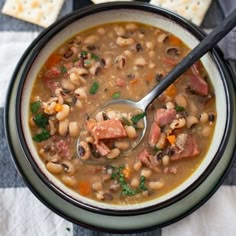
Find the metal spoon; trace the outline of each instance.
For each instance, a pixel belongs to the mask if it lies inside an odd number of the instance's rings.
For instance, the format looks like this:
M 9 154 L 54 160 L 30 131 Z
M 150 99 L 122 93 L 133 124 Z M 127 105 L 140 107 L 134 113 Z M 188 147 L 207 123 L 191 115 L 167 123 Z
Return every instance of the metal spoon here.
M 158 84 L 143 98 L 140 101 L 136 102 L 129 100 L 125 99 L 121 99 L 113 100 L 105 104 L 101 109 L 106 109 L 113 105 L 119 104 L 123 104 L 124 106 L 128 106 L 132 109 L 136 108 L 145 111 L 149 104 L 153 103 L 153 100 L 166 90 L 171 84 L 197 61 L 206 53 L 211 49 L 227 34 L 236 26 L 236 8 L 227 18 L 208 35 L 193 49 L 183 58 L 181 62 L 162 79 L 159 84 Z M 84 162 L 92 164 L 106 163 L 112 160 L 106 159 L 99 160 L 98 158 L 91 157 L 91 158 L 87 160 L 83 160 Z M 147 121 L 145 116 L 144 119 L 144 128 L 138 140 L 135 141 L 135 147 L 136 146 L 140 143 L 144 136 L 147 128 Z M 79 158 L 80 154 L 78 150 L 80 140 L 78 138 L 77 146 L 77 150 Z M 129 151 L 131 151 L 134 147 L 133 145 Z

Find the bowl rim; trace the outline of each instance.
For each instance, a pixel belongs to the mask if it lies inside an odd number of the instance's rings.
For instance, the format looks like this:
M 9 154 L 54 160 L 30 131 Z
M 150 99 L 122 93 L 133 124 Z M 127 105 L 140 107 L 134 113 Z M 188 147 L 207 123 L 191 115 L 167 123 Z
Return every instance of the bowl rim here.
M 124 216 L 143 214 L 158 210 L 170 205 L 182 199 L 183 198 L 199 186 L 210 174 L 217 164 L 227 144 L 229 138 L 230 132 L 229 132 L 232 125 L 232 116 L 226 116 L 226 124 L 221 143 L 215 155 L 209 165 L 196 181 L 182 192 L 169 199 L 155 205 L 142 208 L 125 210 L 100 208 L 99 206 L 93 206 L 75 199 L 66 193 L 53 183 L 49 181 L 47 176 L 40 170 L 32 157 L 29 149 L 27 146 L 23 131 L 21 119 L 21 99 L 26 77 L 34 61 L 41 50 L 47 42 L 49 40 L 57 33 L 62 30 L 68 25 L 79 19 L 92 14 L 108 10 L 129 9 L 138 10 L 158 14 L 167 18 L 175 21 L 182 26 L 200 40 L 204 37 L 204 34 L 194 25 L 173 13 L 151 5 L 147 3 L 129 2 L 131 3 L 124 2 L 112 4 L 108 3 L 90 6 L 82 10 L 76 11 L 71 13 L 55 23 L 45 31 L 41 37 L 39 42 L 34 49 L 33 53 L 31 54 L 27 64 L 23 70 L 17 93 L 17 97 L 21 98 L 16 100 L 16 109 L 17 131 L 22 149 L 24 150 L 26 157 L 41 181 L 61 197 L 75 205 L 90 211 L 102 214 L 119 216 L 126 215 Z M 216 56 L 218 54 L 214 48 L 212 51 L 212 58 L 221 76 L 226 96 L 227 113 L 231 115 L 231 106 L 227 83 L 222 69 Z

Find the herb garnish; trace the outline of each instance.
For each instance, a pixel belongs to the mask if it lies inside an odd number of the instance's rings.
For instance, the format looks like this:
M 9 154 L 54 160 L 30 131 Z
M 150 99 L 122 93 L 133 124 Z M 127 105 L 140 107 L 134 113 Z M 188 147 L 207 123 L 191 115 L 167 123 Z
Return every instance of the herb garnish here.
M 176 106 L 175 109 L 177 112 L 180 112 L 185 110 L 185 108 L 181 106 Z
M 96 94 L 97 90 L 98 90 L 99 86 L 98 82 L 94 82 L 91 87 L 89 91 L 91 95 L 92 94 Z
M 115 92 L 114 94 L 113 92 L 112 98 L 114 99 L 118 99 L 120 96 L 120 92 Z
M 33 119 L 36 125 L 41 128 L 45 128 L 48 123 L 48 117 L 42 113 L 40 113 L 36 115 Z
M 67 73 L 67 68 L 64 66 L 62 66 L 61 69 L 61 73 Z
M 146 112 L 144 112 L 139 114 L 138 114 L 132 117 L 131 120 L 135 125 L 139 120 L 140 120 L 146 116 Z
M 36 114 L 41 105 L 41 102 L 39 101 L 38 101 L 31 103 L 31 104 L 30 108 L 32 113 L 35 114 Z
M 50 134 L 48 130 L 44 129 L 43 128 L 41 133 L 34 136 L 33 139 L 35 142 L 41 142 L 48 139 L 49 137 L 50 139 Z

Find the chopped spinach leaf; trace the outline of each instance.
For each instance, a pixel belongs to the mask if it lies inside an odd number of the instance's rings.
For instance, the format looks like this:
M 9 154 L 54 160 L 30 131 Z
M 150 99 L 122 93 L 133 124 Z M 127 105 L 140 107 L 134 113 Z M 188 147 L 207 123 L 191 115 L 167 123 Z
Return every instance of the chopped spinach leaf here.
M 154 152 L 157 153 L 159 151 L 161 151 L 161 149 L 159 149 L 159 148 L 155 146 L 154 148 Z
M 45 128 L 48 123 L 48 117 L 42 113 L 40 113 L 36 115 L 35 116 L 33 119 L 36 125 L 41 128 Z
M 40 101 L 36 101 L 36 102 L 31 103 L 30 109 L 31 107 L 31 112 L 34 114 L 36 114 L 41 105 L 41 102 Z
M 120 96 L 120 92 L 117 92 L 113 94 L 112 97 L 114 99 L 118 99 Z
M 140 180 L 139 189 L 142 191 L 146 191 L 147 189 L 146 185 L 145 187 L 146 178 L 145 177 L 141 175 Z
M 135 124 L 140 120 L 146 116 L 146 112 L 142 112 L 144 113 L 141 113 L 132 117 L 131 120 L 131 121 Z
M 64 66 L 62 66 L 61 69 L 61 73 L 67 73 L 67 68 Z
M 125 125 L 132 126 L 132 124 L 127 118 L 123 117 L 122 118 L 122 119 Z
M 93 58 L 95 61 L 99 61 L 100 59 L 100 57 L 95 54 L 91 53 L 92 60 Z
M 185 110 L 185 108 L 181 106 L 176 106 L 175 109 L 177 112 L 180 112 Z
M 98 82 L 94 82 L 91 87 L 89 91 L 91 95 L 92 94 L 96 94 L 97 90 L 98 90 L 99 86 Z
M 49 131 L 45 130 L 47 129 L 42 129 L 42 132 L 41 133 L 34 136 L 33 139 L 35 142 L 41 142 L 45 140 L 46 140 L 51 137 Z

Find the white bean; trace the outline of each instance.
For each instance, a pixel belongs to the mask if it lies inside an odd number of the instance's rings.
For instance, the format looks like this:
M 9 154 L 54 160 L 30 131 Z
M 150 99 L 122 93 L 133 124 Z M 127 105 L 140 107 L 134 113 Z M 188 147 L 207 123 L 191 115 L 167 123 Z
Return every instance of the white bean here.
M 149 169 L 145 168 L 144 167 L 141 171 L 140 175 L 143 176 L 148 179 L 152 174 L 152 171 Z
M 157 148 L 159 149 L 163 149 L 166 143 L 166 137 L 165 133 L 161 133 L 160 136 L 160 137 L 156 145 Z
M 75 74 L 77 73 L 71 73 L 69 76 L 70 81 L 75 85 L 78 86 L 80 85 L 80 80 L 78 75 Z
M 94 35 L 90 35 L 88 36 L 84 39 L 84 43 L 88 45 L 92 45 L 96 43 L 98 39 L 98 36 Z
M 52 173 L 54 174 L 58 174 L 62 172 L 63 170 L 63 168 L 61 164 L 50 162 L 49 161 L 46 165 L 47 170 Z
M 187 107 L 187 101 L 184 95 L 180 94 L 175 97 L 175 101 L 177 105 L 182 107 L 185 108 Z
M 70 122 L 69 125 L 69 135 L 72 137 L 77 137 L 79 134 L 79 127 L 78 123 L 74 121 L 75 122 Z
M 170 157 L 168 155 L 164 155 L 162 159 L 162 164 L 165 166 L 169 165 Z
M 164 187 L 164 183 L 160 181 L 151 181 L 150 183 L 149 181 L 148 187 L 151 189 L 156 190 L 160 189 Z
M 111 150 L 111 151 L 107 156 L 108 159 L 113 159 L 119 156 L 120 154 L 120 149 L 119 148 L 115 148 Z
M 116 41 L 116 44 L 122 47 L 125 46 L 129 46 L 135 43 L 135 40 L 132 38 L 124 38 L 119 36 Z
M 130 146 L 129 142 L 125 141 L 116 141 L 115 143 L 115 147 L 119 148 L 121 150 L 127 150 Z
M 143 66 L 147 65 L 147 60 L 146 62 L 145 58 L 141 57 L 139 57 L 135 59 L 134 64 L 137 66 Z
M 68 119 L 66 119 L 59 122 L 59 124 L 58 131 L 61 136 L 66 136 L 68 132 L 68 126 L 69 122 Z
M 174 109 L 175 107 L 175 105 L 171 102 L 167 102 L 166 104 L 166 108 L 169 109 Z
M 99 191 L 102 190 L 103 186 L 102 187 L 102 183 L 97 181 L 98 182 L 94 182 L 92 186 L 92 187 L 95 191 Z
M 132 32 L 138 29 L 138 28 L 137 24 L 133 23 L 127 23 L 125 27 L 127 30 Z
M 56 114 L 56 118 L 60 121 L 64 120 L 69 114 L 70 113 L 70 109 L 69 105 L 65 104 L 62 105 L 62 110 L 60 111 Z
M 138 187 L 140 182 L 138 177 L 134 177 L 134 179 L 133 177 L 130 183 L 131 187 L 135 188 Z
M 211 133 L 211 127 L 209 126 L 205 126 L 202 130 L 202 135 L 205 137 L 209 137 Z
M 142 167 L 142 162 L 139 160 L 135 162 L 133 166 L 133 169 L 136 171 L 140 171 Z
M 137 137 L 137 133 L 134 127 L 132 126 L 125 126 L 125 128 L 128 138 L 133 139 Z
M 77 182 L 75 178 L 71 176 L 63 175 L 61 178 L 62 182 L 68 186 L 70 187 L 74 187 L 75 186 Z
M 126 32 L 125 31 L 124 27 L 120 26 L 116 26 L 114 29 L 117 35 L 120 36 L 124 36 Z

